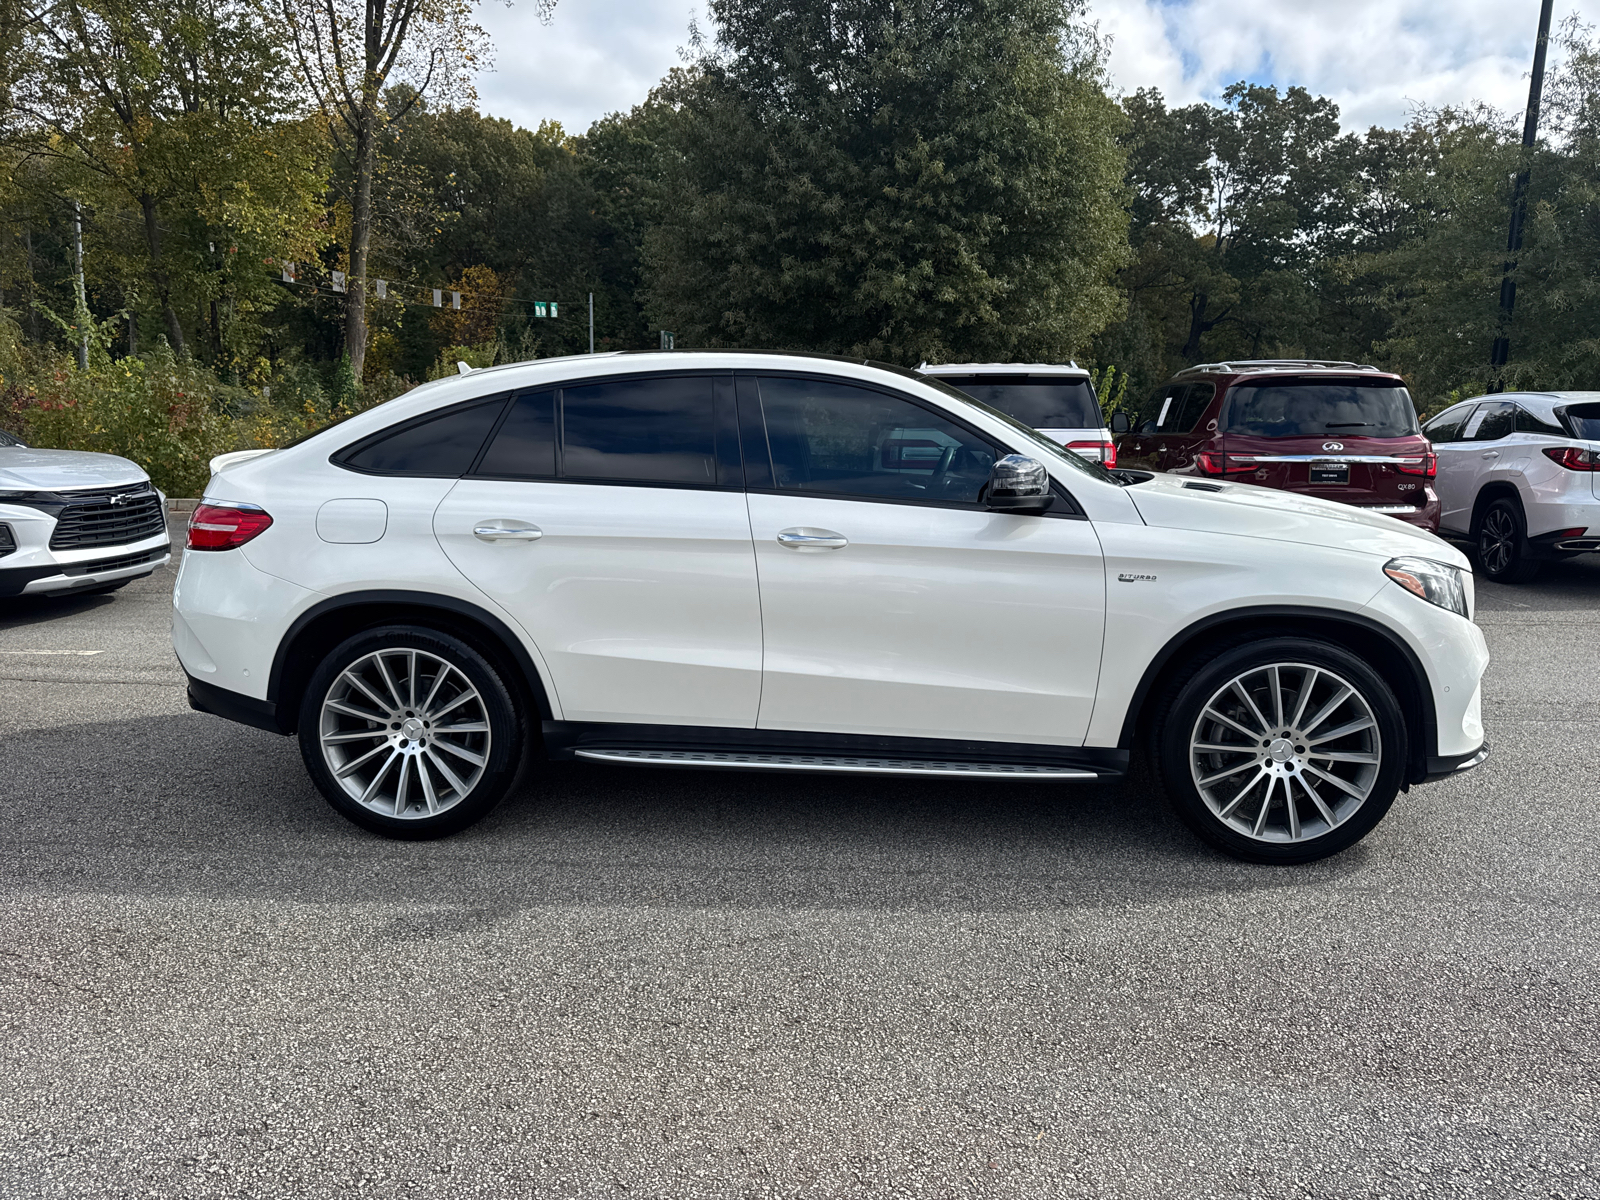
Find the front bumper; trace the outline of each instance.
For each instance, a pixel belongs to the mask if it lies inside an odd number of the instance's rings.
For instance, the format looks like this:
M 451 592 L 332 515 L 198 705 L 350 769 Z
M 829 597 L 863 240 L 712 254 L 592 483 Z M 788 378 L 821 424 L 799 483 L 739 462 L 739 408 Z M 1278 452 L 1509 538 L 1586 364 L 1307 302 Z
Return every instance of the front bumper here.
M 1421 782 L 1432 782 L 1467 772 L 1482 764 L 1490 755 L 1490 745 L 1486 740 L 1475 750 L 1465 754 L 1427 758 L 1426 763 L 1426 774 Z
M 114 547 L 101 551 L 97 557 L 58 562 L 11 567 L 0 566 L 0 597 L 71 592 L 117 581 L 142 577 L 167 564 L 171 558 L 171 544 L 164 541 L 156 546 Z

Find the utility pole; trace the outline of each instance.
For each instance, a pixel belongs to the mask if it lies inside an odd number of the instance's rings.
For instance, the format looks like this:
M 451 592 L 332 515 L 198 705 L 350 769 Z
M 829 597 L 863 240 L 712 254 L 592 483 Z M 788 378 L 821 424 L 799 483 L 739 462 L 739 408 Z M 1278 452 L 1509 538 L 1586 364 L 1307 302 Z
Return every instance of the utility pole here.
M 591 291 L 588 295 L 589 348 L 589 353 L 593 354 L 595 350 L 594 325 L 594 301 L 593 294 Z
M 1522 245 L 1531 170 L 1531 155 L 1537 139 L 1546 56 L 1552 12 L 1553 0 L 1542 0 L 1523 135 L 1523 163 L 1515 179 L 1510 222 L 1500 295 L 1499 335 L 1495 339 L 1491 354 L 1491 367 L 1504 368 L 1509 358 L 1509 335 L 1515 300 L 1516 284 L 1513 274 Z M 1490 392 L 1497 393 L 1505 390 L 1503 372 L 1490 383 Z
M 86 299 L 82 229 L 81 204 L 74 200 L 76 277 L 75 282 L 76 313 L 75 318 L 80 334 L 77 357 L 79 370 L 88 370 L 88 327 L 89 312 Z

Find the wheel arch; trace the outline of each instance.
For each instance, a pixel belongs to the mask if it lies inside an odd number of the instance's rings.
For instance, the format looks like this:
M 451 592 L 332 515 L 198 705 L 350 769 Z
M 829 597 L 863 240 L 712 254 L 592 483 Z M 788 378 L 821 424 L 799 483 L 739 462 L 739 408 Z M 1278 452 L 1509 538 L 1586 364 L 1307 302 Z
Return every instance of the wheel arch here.
M 533 728 L 554 717 L 545 684 L 530 653 L 503 620 L 472 603 L 447 596 L 400 590 L 365 590 L 337 595 L 310 607 L 294 621 L 279 644 L 270 673 L 266 701 L 274 706 L 277 724 L 286 735 L 296 732 L 303 691 L 323 657 L 344 639 L 369 628 L 400 623 L 417 625 L 457 636 L 493 662 L 514 662 L 518 669 L 507 672 L 508 682 L 526 708 Z
M 1396 633 L 1372 618 L 1344 611 L 1301 606 L 1260 606 L 1224 612 L 1196 621 L 1171 638 L 1146 668 L 1124 718 L 1119 747 L 1129 750 L 1147 735 L 1165 685 L 1206 651 L 1206 646 L 1246 633 L 1253 640 L 1277 636 L 1317 636 L 1351 651 L 1368 664 L 1393 690 L 1407 724 L 1409 742 L 1406 783 L 1420 782 L 1425 776 L 1428 758 L 1437 754 L 1438 726 L 1431 686 L 1419 657 Z
M 1481 488 L 1475 498 L 1469 526 L 1469 533 L 1474 542 L 1478 537 L 1483 516 L 1489 506 L 1499 499 L 1509 499 L 1514 500 L 1525 516 L 1526 508 L 1517 485 L 1510 480 L 1502 479 L 1492 481 Z

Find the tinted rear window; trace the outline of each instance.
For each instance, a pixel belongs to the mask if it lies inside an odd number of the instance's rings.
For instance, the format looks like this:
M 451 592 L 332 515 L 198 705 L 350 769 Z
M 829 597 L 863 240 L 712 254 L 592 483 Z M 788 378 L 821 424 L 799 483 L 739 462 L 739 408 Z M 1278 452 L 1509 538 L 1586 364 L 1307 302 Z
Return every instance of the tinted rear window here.
M 1274 380 L 1266 383 L 1241 385 L 1232 390 L 1221 421 L 1223 432 L 1253 436 L 1280 437 L 1337 435 L 1392 438 L 1416 434 L 1419 426 L 1408 390 L 1386 382 Z
M 673 377 L 622 380 L 562 390 L 562 475 L 567 478 L 716 485 L 716 465 L 713 384 L 710 377 Z
M 475 472 L 479 476 L 513 479 L 550 478 L 555 475 L 554 391 L 520 393 Z
M 503 408 L 506 399 L 503 394 L 486 401 L 447 410 L 440 415 L 360 443 L 336 458 L 341 464 L 357 470 L 378 474 L 458 478 L 469 469 Z
M 1574 437 L 1585 440 L 1600 440 L 1600 403 L 1585 403 L 1568 406 L 1564 411 L 1564 415 Z
M 1033 376 L 985 376 L 938 376 L 941 382 L 954 387 L 980 401 L 1035 428 L 1089 429 L 1102 427 L 1103 421 L 1094 392 L 1088 380 Z

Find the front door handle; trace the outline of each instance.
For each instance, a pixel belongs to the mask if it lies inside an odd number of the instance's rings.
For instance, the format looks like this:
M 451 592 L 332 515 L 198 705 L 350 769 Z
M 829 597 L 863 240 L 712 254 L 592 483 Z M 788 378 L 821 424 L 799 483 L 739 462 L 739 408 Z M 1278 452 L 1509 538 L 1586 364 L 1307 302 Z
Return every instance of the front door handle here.
M 1491 459 L 1499 457 L 1499 452 L 1492 450 L 1483 453 L 1481 457 L 1485 459 Z
M 848 545 L 848 538 L 830 530 L 805 527 L 795 527 L 779 531 L 776 539 L 780 545 L 798 549 L 814 548 L 821 549 L 843 548 Z
M 525 523 L 502 520 L 481 523 L 474 527 L 473 534 L 478 539 L 486 542 L 503 541 L 537 541 L 544 535 L 539 527 Z

